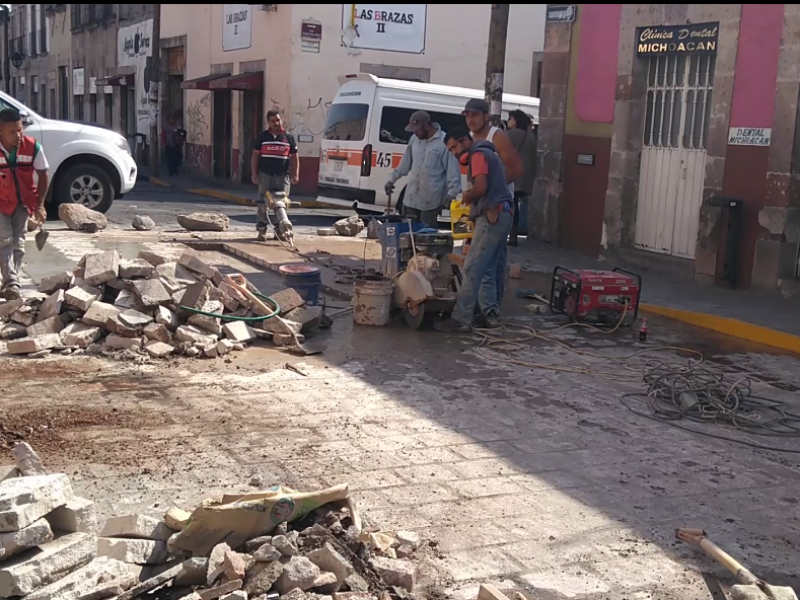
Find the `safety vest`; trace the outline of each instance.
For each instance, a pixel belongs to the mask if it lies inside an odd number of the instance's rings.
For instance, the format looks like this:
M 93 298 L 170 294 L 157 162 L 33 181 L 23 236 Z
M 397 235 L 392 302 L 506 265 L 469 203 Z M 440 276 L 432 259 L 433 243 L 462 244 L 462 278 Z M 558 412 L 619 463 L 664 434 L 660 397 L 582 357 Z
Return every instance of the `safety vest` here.
M 36 139 L 24 135 L 18 149 L 7 154 L 0 150 L 0 213 L 7 215 L 13 215 L 18 204 L 22 203 L 30 215 L 34 214 L 38 206 L 38 196 L 34 176 L 33 162 L 36 150 Z

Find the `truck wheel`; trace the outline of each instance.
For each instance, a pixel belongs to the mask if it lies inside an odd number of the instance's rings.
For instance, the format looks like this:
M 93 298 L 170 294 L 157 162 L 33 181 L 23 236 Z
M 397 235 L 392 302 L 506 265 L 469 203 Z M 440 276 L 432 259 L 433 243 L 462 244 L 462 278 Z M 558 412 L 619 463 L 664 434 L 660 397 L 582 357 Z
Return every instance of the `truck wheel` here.
M 103 213 L 107 212 L 113 203 L 114 193 L 112 182 L 108 174 L 101 168 L 93 164 L 81 163 L 70 167 L 60 176 L 56 190 L 58 203 L 72 203 L 81 204 L 90 209 Z

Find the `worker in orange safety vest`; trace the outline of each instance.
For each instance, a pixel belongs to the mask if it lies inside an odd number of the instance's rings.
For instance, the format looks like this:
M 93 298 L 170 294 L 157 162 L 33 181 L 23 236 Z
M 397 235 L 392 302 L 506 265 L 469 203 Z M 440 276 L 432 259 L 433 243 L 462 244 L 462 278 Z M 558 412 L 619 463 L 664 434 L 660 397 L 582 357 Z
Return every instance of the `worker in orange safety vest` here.
M 12 107 L 0 111 L 0 273 L 2 280 L 0 295 L 9 301 L 21 298 L 19 272 L 24 255 L 25 236 L 29 217 L 41 225 L 46 220 L 45 201 L 49 183 L 48 174 L 49 166 L 41 145 L 33 138 L 24 134 L 24 125 L 20 112 Z M 37 183 L 34 173 L 39 177 Z

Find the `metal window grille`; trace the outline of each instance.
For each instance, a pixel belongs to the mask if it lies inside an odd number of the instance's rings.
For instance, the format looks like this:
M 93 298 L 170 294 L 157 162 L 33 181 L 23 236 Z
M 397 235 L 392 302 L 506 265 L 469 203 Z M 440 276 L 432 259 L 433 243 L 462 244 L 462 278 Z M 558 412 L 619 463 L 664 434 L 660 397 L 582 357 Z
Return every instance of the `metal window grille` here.
M 647 86 L 647 101 L 643 143 L 645 147 L 675 148 L 705 150 L 709 126 L 715 65 L 715 57 L 700 55 L 652 56 L 649 62 Z

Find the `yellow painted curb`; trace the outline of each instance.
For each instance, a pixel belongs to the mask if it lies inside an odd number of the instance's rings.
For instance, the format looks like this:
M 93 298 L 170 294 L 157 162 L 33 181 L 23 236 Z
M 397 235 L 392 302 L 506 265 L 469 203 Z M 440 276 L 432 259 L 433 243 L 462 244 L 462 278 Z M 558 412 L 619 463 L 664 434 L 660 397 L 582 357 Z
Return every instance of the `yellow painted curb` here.
M 748 341 L 794 353 L 800 354 L 800 337 L 765 327 L 730 318 L 642 303 L 639 307 L 642 311 L 667 317 Z
M 160 179 L 156 177 L 149 177 L 149 182 L 155 185 L 165 187 L 173 187 L 173 185 Z

